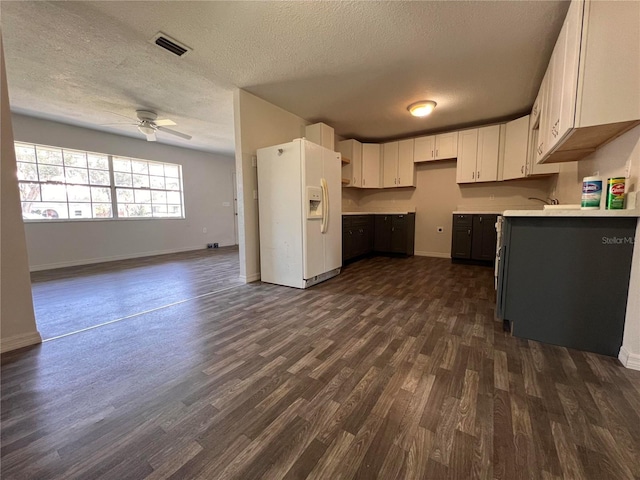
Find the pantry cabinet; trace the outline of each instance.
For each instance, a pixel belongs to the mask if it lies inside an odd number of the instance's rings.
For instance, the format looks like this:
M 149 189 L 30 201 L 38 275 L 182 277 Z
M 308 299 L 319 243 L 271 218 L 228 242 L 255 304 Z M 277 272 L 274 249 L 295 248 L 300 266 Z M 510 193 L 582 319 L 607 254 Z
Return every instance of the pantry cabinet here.
M 362 188 L 381 188 L 382 186 L 381 151 L 381 147 L 379 144 L 365 143 L 362 146 Z
M 456 179 L 457 183 L 470 183 L 496 181 L 498 180 L 498 169 L 500 153 L 500 140 L 501 128 L 500 124 L 476 129 L 472 129 L 459 132 L 458 147 L 458 151 L 457 174 Z
M 415 139 L 414 162 L 419 162 L 439 160 L 456 158 L 458 154 L 458 132 L 451 132 L 442 134 L 417 138 Z
M 572 0 L 554 49 L 539 94 L 542 98 L 536 152 L 537 163 L 549 163 L 579 160 L 591 154 L 598 148 L 640 123 L 640 90 L 638 86 L 638 74 L 640 67 L 640 2 L 606 2 L 586 0 Z
M 348 160 L 348 163 L 343 164 L 342 169 L 342 178 L 347 180 L 350 182 L 345 186 L 354 187 L 362 187 L 362 143 L 356 140 L 350 139 L 338 143 L 338 150 L 342 155 L 343 160 Z
M 414 149 L 414 139 L 386 143 L 382 145 L 383 157 L 383 187 L 387 188 L 415 186 L 415 171 L 413 159 Z

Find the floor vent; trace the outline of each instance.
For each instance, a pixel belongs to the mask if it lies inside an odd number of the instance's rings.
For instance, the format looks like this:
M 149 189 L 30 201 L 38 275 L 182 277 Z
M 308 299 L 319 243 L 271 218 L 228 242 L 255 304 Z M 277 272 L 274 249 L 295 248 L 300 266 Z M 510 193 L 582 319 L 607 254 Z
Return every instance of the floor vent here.
M 158 32 L 151 40 L 151 42 L 160 47 L 180 57 L 182 57 L 189 53 L 192 49 L 161 32 Z

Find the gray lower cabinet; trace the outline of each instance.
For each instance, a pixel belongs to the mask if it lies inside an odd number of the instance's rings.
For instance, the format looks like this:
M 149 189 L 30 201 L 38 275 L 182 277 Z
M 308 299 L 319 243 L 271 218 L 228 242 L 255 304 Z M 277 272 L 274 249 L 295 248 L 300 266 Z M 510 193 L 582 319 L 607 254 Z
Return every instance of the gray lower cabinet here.
M 511 323 L 513 336 L 617 357 L 622 343 L 634 241 L 637 219 L 620 217 L 505 217 L 498 270 L 497 317 Z
M 343 215 L 343 263 L 364 256 L 373 252 L 380 254 L 396 254 L 410 256 L 414 254 L 415 225 L 415 213 L 386 215 Z
M 373 251 L 374 229 L 374 225 L 373 216 L 369 215 L 347 215 L 343 217 L 343 262 L 369 254 Z
M 497 214 L 454 214 L 453 219 L 452 238 L 451 257 L 454 259 L 460 259 L 492 262 L 495 258 L 496 252 L 496 232 L 495 225 L 497 218 Z

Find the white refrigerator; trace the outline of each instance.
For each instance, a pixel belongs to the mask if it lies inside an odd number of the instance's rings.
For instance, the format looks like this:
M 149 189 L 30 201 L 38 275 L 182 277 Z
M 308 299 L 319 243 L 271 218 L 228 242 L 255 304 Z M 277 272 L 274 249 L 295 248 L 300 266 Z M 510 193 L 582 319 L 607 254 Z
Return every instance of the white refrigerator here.
M 298 288 L 309 287 L 339 274 L 342 262 L 341 179 L 341 154 L 303 139 L 297 139 L 289 143 L 257 150 L 258 203 L 259 216 L 261 281 Z

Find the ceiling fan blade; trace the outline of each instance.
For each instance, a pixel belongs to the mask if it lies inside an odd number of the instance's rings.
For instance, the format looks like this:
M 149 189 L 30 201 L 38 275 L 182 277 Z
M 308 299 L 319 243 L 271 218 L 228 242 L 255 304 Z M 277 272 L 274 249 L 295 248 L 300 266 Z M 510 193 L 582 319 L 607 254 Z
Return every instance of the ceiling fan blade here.
M 163 119 L 161 120 L 157 120 L 153 122 L 158 126 L 173 126 L 177 125 L 174 121 L 167 119 Z
M 157 126 L 157 130 L 164 132 L 189 140 L 193 137 L 192 136 L 179 132 L 176 131 L 162 126 Z
M 107 123 L 103 124 L 98 124 L 101 126 L 136 126 L 139 124 L 135 123 Z
M 156 135 L 155 133 L 153 133 L 146 135 L 146 137 L 147 141 L 151 142 L 155 142 L 157 140 Z

